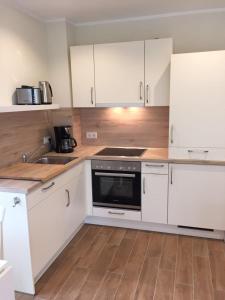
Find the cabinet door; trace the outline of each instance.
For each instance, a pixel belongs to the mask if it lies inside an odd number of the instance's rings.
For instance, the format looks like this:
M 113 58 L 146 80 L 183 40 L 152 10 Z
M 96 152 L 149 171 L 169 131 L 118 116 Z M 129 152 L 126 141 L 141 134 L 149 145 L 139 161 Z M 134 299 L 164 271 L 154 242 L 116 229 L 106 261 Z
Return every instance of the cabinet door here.
M 156 39 L 152 40 L 146 40 L 145 43 L 145 106 L 169 106 L 170 77 L 170 65 L 172 50 L 172 39 Z
M 142 180 L 143 184 L 142 193 L 142 221 L 149 222 L 167 224 L 167 204 L 168 182 L 168 175 L 152 174 L 142 174 Z
M 77 46 L 71 47 L 71 67 L 72 79 L 73 101 L 73 107 L 95 107 L 95 98 L 94 75 L 94 64 L 93 49 L 93 45 L 85 45 L 83 46 Z
M 225 220 L 224 216 L 225 208 L 225 203 L 224 199 L 225 191 L 225 167 L 219 166 L 194 165 L 170 164 L 169 204 L 168 219 L 169 224 L 212 229 L 225 230 Z
M 13 271 L 14 289 L 21 292 L 26 293 L 33 294 L 35 293 L 31 259 L 30 246 L 29 234 L 28 221 L 26 200 L 25 195 L 21 194 L 0 193 L 0 205 L 5 208 L 5 213 L 3 229 L 3 238 L 4 242 L 3 245 L 3 250 L 4 260 L 7 260 L 12 267 Z M 0 299 L 2 299 L 1 294 L 0 295 Z
M 132 105 L 139 106 L 144 105 L 144 41 L 137 41 L 133 42 L 129 42 L 106 44 L 102 44 L 94 45 L 95 69 L 96 97 L 96 104 L 99 106 L 116 106 L 121 105 L 123 106 Z
M 224 82 L 225 74 L 225 51 L 214 51 L 210 52 L 180 54 L 172 55 L 171 64 L 171 86 L 170 109 L 170 147 L 194 147 L 205 148 L 209 147 L 213 148 L 225 148 L 225 139 L 223 138 L 225 130 L 225 120 L 224 116 L 225 110 L 225 86 Z
M 1 299 L 10 300 L 15 300 L 15 295 L 13 281 L 13 274 L 12 269 L 11 267 L 7 267 L 7 268 L 0 272 L 0 291 Z
M 34 276 L 37 276 L 40 271 L 44 268 L 51 259 L 57 252 L 63 244 L 65 239 L 64 235 L 65 231 L 65 220 L 64 220 L 66 205 L 65 206 L 66 201 L 65 192 L 64 188 L 60 188 L 53 193 L 52 193 L 46 198 L 41 201 L 29 211 L 29 221 L 30 237 L 31 249 L 32 263 Z
M 66 200 L 65 223 L 65 236 L 67 240 L 76 230 L 77 230 L 84 220 L 86 216 L 85 190 L 85 181 L 84 174 L 83 172 L 81 173 L 75 173 L 73 179 L 68 182 L 65 186 Z

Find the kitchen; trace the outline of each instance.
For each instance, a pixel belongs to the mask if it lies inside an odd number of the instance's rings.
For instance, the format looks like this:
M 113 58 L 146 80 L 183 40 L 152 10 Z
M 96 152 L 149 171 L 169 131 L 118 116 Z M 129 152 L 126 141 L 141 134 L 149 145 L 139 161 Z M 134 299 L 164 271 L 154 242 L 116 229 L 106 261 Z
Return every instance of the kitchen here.
M 14 289 L 18 300 L 35 299 L 225 299 L 225 248 L 224 243 L 225 221 L 224 215 L 225 143 L 222 137 L 225 130 L 224 107 L 225 43 L 220 34 L 225 25 L 225 7 L 223 1 L 206 2 L 194 1 L 184 5 L 176 1 L 167 5 L 150 1 L 133 1 L 125 6 L 115 3 L 99 4 L 97 0 L 87 6 L 80 1 L 41 2 L 22 1 L 0 2 L 0 77 L 2 84 L 0 95 L 1 150 L 0 173 L 0 222 L 1 230 L 0 299 L 9 300 L 14 299 Z

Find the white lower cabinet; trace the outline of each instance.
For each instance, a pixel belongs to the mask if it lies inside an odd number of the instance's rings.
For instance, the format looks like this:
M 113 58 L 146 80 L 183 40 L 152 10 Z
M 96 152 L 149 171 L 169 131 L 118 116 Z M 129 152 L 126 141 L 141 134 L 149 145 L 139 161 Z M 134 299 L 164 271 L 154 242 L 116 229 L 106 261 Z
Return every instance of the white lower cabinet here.
M 19 194 L 0 193 L 0 204 L 6 208 L 6 213 L 3 230 L 4 242 L 4 259 L 8 261 L 13 268 L 15 290 L 31 294 L 35 293 L 34 283 L 46 268 L 69 241 L 85 219 L 86 215 L 85 190 L 84 164 L 82 163 L 63 174 L 55 178 L 38 189 L 27 195 Z
M 64 219 L 66 212 L 66 197 L 64 188 L 59 188 L 54 192 L 47 198 L 43 200 L 30 210 L 29 215 L 29 229 L 30 233 L 31 253 L 33 273 L 33 276 L 36 277 L 48 263 L 49 261 L 60 248 L 64 244 L 65 223 L 64 225 L 65 219 Z
M 64 188 L 64 192 L 66 193 L 65 214 L 64 223 L 65 227 L 64 238 L 68 239 L 79 227 L 84 220 L 86 216 L 86 204 L 84 200 L 85 198 L 84 180 L 85 180 L 83 171 L 82 173 L 77 172 L 73 178 L 66 184 Z
M 171 164 L 169 168 L 170 169 L 169 176 L 169 193 L 168 216 L 168 223 L 174 225 L 178 225 L 192 227 L 221 230 L 225 230 L 225 166 L 175 164 Z
M 13 285 L 15 290 L 31 294 L 34 294 L 34 280 L 32 272 L 32 265 L 30 251 L 30 245 L 27 209 L 27 205 L 26 196 L 22 194 L 0 192 L 0 203 L 5 209 L 5 214 L 3 228 L 3 259 L 9 262 L 13 269 Z
M 168 189 L 168 164 L 142 163 L 142 221 L 156 223 L 167 224 L 167 211 Z
M 71 236 L 79 227 L 86 217 L 85 206 L 84 172 L 84 165 L 82 164 L 63 174 L 54 181 L 55 185 L 51 183 L 46 187 L 42 188 L 42 192 L 46 193 L 45 198 L 29 210 L 29 224 L 31 247 L 31 251 L 33 275 L 36 278 L 40 273 L 68 240 Z M 35 192 L 33 196 L 32 193 L 29 198 L 36 197 L 37 192 Z

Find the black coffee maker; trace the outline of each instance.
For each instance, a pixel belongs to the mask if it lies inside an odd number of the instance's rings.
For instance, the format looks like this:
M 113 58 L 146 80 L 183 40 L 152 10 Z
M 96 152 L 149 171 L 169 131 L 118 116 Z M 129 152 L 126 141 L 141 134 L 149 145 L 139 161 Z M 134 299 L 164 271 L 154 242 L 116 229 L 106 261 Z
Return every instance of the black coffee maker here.
M 60 126 L 54 127 L 55 136 L 56 152 L 59 153 L 68 153 L 73 152 L 75 147 L 77 146 L 77 143 L 75 139 L 73 138 L 72 133 L 72 126 L 68 126 Z

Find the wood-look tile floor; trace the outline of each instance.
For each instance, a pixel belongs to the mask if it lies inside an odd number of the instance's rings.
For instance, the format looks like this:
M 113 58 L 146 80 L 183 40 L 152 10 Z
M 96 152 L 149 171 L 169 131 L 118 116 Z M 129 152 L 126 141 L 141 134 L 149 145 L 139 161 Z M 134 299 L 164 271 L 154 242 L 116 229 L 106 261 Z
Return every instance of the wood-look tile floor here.
M 225 244 L 221 241 L 166 234 L 118 228 L 90 225 L 84 225 L 72 241 L 43 276 L 36 285 L 37 295 L 33 297 L 17 293 L 16 300 L 28 300 L 32 299 L 39 300 L 64 300 L 81 299 L 106 300 L 117 299 L 162 300 L 166 299 L 181 300 L 225 300 Z

